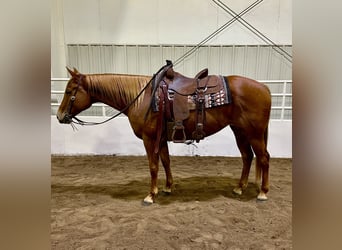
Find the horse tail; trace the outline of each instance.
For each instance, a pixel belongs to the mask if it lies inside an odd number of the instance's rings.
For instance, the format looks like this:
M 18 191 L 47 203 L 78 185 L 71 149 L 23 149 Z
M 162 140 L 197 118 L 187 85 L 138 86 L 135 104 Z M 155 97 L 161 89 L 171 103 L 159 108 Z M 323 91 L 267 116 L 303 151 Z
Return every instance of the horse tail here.
M 266 151 L 267 149 L 268 135 L 268 125 L 267 125 L 265 130 L 264 133 L 264 140 Z
M 258 186 L 260 186 L 260 184 L 262 173 L 262 169 L 260 165 L 258 164 L 256 164 L 256 177 L 255 181 Z M 267 125 L 264 131 L 264 136 L 263 134 L 265 146 L 266 153 L 267 152 L 267 148 L 268 136 L 268 125 Z

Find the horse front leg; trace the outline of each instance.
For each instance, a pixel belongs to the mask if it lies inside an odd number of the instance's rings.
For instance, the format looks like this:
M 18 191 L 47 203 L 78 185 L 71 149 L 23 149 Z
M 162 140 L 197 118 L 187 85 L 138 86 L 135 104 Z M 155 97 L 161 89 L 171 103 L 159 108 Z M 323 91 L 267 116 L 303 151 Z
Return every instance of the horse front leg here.
M 158 165 L 159 161 L 159 153 L 155 153 L 154 150 L 154 140 L 146 136 L 143 139 L 144 144 L 148 159 L 151 178 L 151 186 L 150 193 L 145 197 L 144 202 L 144 203 L 148 205 L 154 203 L 156 195 L 158 194 L 157 180 L 159 167 Z
M 166 179 L 166 184 L 164 189 L 163 190 L 164 193 L 169 194 L 171 193 L 171 188 L 173 183 L 173 179 L 170 167 L 170 160 L 167 142 L 165 139 L 162 143 L 161 142 L 159 153 L 160 151 L 160 157 L 165 171 Z

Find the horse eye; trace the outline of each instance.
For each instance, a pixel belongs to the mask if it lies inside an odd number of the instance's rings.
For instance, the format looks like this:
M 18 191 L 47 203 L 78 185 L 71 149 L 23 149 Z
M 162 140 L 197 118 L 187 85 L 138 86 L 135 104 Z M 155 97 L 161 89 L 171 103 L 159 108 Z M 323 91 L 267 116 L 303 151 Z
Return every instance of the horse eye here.
M 72 91 L 71 90 L 67 90 L 66 89 L 65 94 L 71 94 Z

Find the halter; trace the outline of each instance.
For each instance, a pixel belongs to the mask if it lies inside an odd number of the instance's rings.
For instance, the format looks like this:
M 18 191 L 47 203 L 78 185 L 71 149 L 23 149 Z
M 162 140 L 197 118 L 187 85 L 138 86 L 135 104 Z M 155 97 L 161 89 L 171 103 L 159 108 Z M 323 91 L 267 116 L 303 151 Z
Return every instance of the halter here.
M 78 91 L 80 84 L 81 81 L 83 77 L 83 75 L 81 75 L 80 78 L 77 79 L 77 85 L 76 89 L 74 93 L 70 98 L 69 107 L 68 105 L 67 113 L 66 115 L 71 118 L 72 118 L 71 114 L 71 110 L 74 102 L 76 99 L 76 95 Z

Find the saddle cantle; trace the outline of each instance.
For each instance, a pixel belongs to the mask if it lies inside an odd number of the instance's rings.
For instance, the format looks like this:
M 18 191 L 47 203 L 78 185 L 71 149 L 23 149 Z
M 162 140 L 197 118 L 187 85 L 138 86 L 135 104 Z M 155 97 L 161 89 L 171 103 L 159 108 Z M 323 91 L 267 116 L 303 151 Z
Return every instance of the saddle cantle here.
M 160 105 L 154 104 L 155 109 L 153 110 L 160 112 L 159 120 L 159 124 L 163 124 L 163 120 L 167 120 L 167 128 L 168 140 L 172 140 L 174 142 L 184 142 L 188 139 L 196 140 L 198 142 L 205 137 L 204 126 L 205 128 L 205 109 L 221 105 L 230 103 L 231 99 L 228 85 L 222 76 L 208 75 L 208 68 L 202 70 L 193 78 L 187 77 L 173 70 L 170 60 L 163 69 L 156 77 L 159 81 L 154 84 L 160 88 L 154 95 L 155 99 L 154 102 Z M 195 130 L 192 134 L 192 138 L 187 138 L 184 129 L 183 121 L 189 118 L 190 110 L 196 110 L 196 119 Z M 161 134 L 161 128 L 158 128 L 159 134 Z

